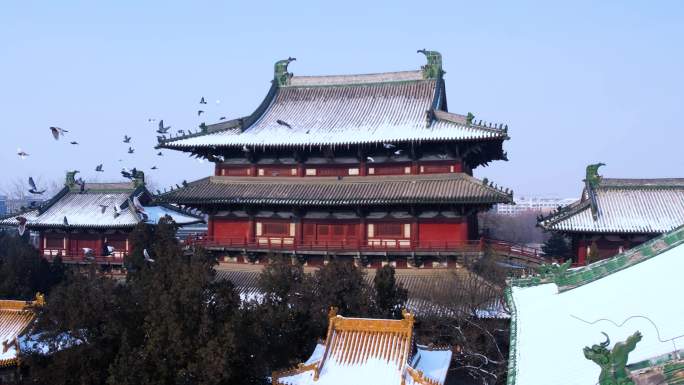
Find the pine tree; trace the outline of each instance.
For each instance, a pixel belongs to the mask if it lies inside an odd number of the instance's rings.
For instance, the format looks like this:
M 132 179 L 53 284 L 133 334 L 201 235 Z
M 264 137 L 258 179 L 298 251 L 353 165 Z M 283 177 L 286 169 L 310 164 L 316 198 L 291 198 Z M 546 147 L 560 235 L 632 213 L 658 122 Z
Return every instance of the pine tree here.
M 377 271 L 374 278 L 375 306 L 378 318 L 400 318 L 402 310 L 406 304 L 408 293 L 401 284 L 397 284 L 395 277 L 395 269 L 387 264 Z
M 564 259 L 570 257 L 571 251 L 569 245 L 565 236 L 557 232 L 553 232 L 549 238 L 542 246 L 542 250 L 547 258 L 557 258 Z

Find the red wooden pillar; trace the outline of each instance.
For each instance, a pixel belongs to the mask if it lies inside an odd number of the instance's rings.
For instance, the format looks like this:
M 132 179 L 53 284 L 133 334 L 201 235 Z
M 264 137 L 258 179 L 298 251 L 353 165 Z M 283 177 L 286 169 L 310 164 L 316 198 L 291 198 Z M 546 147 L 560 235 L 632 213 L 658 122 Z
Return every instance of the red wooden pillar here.
M 414 215 L 411 225 L 411 247 L 415 249 L 419 244 L 419 228 L 418 217 Z
M 365 158 L 364 160 L 359 161 L 359 176 L 367 176 L 367 166 Z
M 65 256 L 70 254 L 71 250 L 71 244 L 70 233 L 66 232 L 65 233 L 64 235 L 65 239 L 65 245 L 64 243 L 65 253 L 64 251 Z
M 359 220 L 359 223 L 357 227 L 357 236 L 358 242 L 360 247 L 367 245 L 367 225 L 365 216 L 361 216 Z
M 207 227 L 208 225 L 207 232 L 207 236 L 209 240 L 213 240 L 214 238 L 214 217 L 211 215 L 209 215 L 208 218 L 208 222 Z
M 45 237 L 44 232 L 41 231 L 39 234 L 39 251 L 41 258 L 44 254 L 45 244 Z
M 411 173 L 412 175 L 416 175 L 420 173 L 419 168 L 419 162 L 417 161 L 412 161 L 411 164 Z
M 103 240 L 104 234 L 100 233 L 99 232 L 98 237 L 96 243 L 96 250 L 94 250 L 94 255 L 101 256 L 102 256 L 103 246 Z
M 216 163 L 215 166 L 215 176 L 220 176 L 221 174 L 221 169 L 218 163 Z
M 581 267 L 582 266 L 586 264 L 587 252 L 587 244 L 585 240 L 584 239 L 580 239 L 577 243 L 578 251 L 577 249 L 578 263 Z
M 297 177 L 304 177 L 305 175 L 305 165 L 302 163 L 298 163 L 297 166 Z
M 256 164 L 250 164 L 250 169 L 249 167 L 250 172 L 250 176 L 251 176 L 255 177 L 259 175 L 257 175 L 257 168 Z
M 248 230 L 246 235 L 247 237 L 247 242 L 248 244 L 254 241 L 255 241 L 255 219 L 253 215 L 250 215 L 248 221 Z
M 299 246 L 303 244 L 303 220 L 301 215 L 299 215 L 295 217 L 295 235 L 294 244 L 295 246 Z

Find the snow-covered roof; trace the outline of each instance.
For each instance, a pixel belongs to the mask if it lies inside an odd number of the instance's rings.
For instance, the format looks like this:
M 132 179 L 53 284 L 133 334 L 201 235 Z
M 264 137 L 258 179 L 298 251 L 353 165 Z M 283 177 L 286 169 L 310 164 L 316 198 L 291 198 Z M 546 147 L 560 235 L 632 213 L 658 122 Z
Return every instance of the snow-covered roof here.
M 299 178 L 279 177 L 258 178 L 250 177 L 213 176 L 192 182 L 181 188 L 159 195 L 156 200 L 190 205 L 195 204 L 273 204 L 317 206 L 321 205 L 348 206 L 395 203 L 433 203 L 437 204 L 478 203 L 490 204 L 512 202 L 512 194 L 493 187 L 464 173 L 451 174 L 401 175 L 366 177 L 347 177 L 340 179 L 333 177 Z
M 42 296 L 37 296 L 37 301 L 0 300 L 0 368 L 12 366 L 17 363 L 18 350 L 17 345 L 17 339 L 28 327 L 35 317 L 35 313 L 32 306 L 39 306 L 43 304 Z
M 684 179 L 613 179 L 600 177 L 595 184 L 587 183 L 581 199 L 574 203 L 542 220 L 540 226 L 550 231 L 601 233 L 644 233 L 653 234 L 664 233 L 684 224 Z
M 408 291 L 408 299 L 405 306 L 412 313 L 419 317 L 440 315 L 467 314 L 475 315 L 481 318 L 509 318 L 508 313 L 501 302 L 503 288 L 488 282 L 465 267 L 460 266 L 456 268 L 442 269 L 399 269 L 395 270 L 396 283 Z M 229 280 L 239 292 L 242 300 L 258 300 L 263 297 L 258 284 L 259 278 L 264 265 L 235 264 L 220 264 L 216 270 L 216 280 Z M 377 269 L 366 269 L 365 274 L 365 280 L 367 284 L 372 285 Z M 314 268 L 307 268 L 306 272 L 312 272 Z
M 285 385 L 336 385 L 340 384 L 379 385 L 422 384 L 443 385 L 451 359 L 451 352 L 447 349 L 432 350 L 425 347 L 419 347 L 414 354 L 413 345 L 413 331 L 414 317 L 409 313 L 405 313 L 402 320 L 347 318 L 338 316 L 333 308 L 329 317 L 328 333 L 324 343 L 318 345 L 309 359 L 294 369 L 273 373 L 273 383 Z
M 508 139 L 506 130 L 500 124 L 494 127 L 476 123 L 461 115 L 447 113 L 444 81 L 441 76 L 426 76 L 424 70 L 372 74 L 321 76 L 290 76 L 285 83 L 274 82 L 265 99 L 252 115 L 242 118 L 207 126 L 200 132 L 161 140 L 160 147 L 191 151 L 196 148 L 208 147 L 307 146 L 416 141 L 471 140 Z
M 684 307 L 680 306 L 681 273 L 684 269 L 684 227 L 680 227 L 640 246 L 608 259 L 580 268 L 564 270 L 568 266 L 556 268 L 556 272 L 511 281 L 506 295 L 512 312 L 509 385 L 557 384 L 562 385 L 598 384 L 600 367 L 584 357 L 583 349 L 605 341 L 604 332 L 611 338 L 609 349 L 637 331 L 644 336 L 629 356 L 628 369 L 643 366 L 643 362 L 655 362 L 654 358 L 663 356 L 676 358 L 684 345 Z
M 0 221 L 0 225 L 18 226 L 20 217 L 27 219 L 27 228 L 131 228 L 143 221 L 154 224 L 165 215 L 171 216 L 177 224 L 182 225 L 201 222 L 202 218 L 169 205 L 150 205 L 151 195 L 144 186 L 125 182 L 115 183 L 86 183 L 83 189 L 71 186 L 66 186 L 50 200 L 38 208 L 21 213 L 16 213 Z M 145 203 L 141 203 L 143 210 L 136 210 L 133 203 L 136 198 Z

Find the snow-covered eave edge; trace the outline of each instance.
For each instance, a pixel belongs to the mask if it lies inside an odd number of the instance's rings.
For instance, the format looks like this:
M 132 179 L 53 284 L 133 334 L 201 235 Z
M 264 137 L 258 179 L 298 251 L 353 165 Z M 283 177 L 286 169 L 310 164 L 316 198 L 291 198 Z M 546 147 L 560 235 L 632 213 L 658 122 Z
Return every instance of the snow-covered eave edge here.
M 589 265 L 572 269 L 556 274 L 537 275 L 521 278 L 515 278 L 508 281 L 507 289 L 514 287 L 525 287 L 538 286 L 544 284 L 553 283 L 557 285 L 560 293 L 579 287 L 597 280 L 650 259 L 684 243 L 684 225 L 615 256 L 595 262 Z

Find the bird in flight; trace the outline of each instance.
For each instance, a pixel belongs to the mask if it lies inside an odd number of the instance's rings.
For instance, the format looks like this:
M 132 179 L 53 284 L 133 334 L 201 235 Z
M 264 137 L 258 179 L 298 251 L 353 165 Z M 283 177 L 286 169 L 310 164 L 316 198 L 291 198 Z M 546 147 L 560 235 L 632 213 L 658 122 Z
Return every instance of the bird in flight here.
M 63 225 L 65 226 L 69 226 L 69 223 L 66 216 L 64 216 L 63 219 Z
M 100 164 L 96 166 L 95 171 L 98 172 L 103 172 L 103 164 Z
M 101 213 L 103 214 L 105 213 L 108 206 L 106 205 L 100 204 L 99 206 L 101 209 Z
M 204 97 L 201 97 L 201 99 L 199 103 L 202 104 L 207 104 L 207 102 L 206 102 Z
M 132 138 L 126 135 L 124 135 L 123 143 L 130 143 L 130 142 Z
M 245 145 L 242 146 L 242 151 L 245 152 L 250 152 L 250 149 Z
M 146 262 L 150 262 L 150 263 L 154 262 L 154 259 L 151 258 L 146 248 L 143 251 L 144 259 Z
M 400 149 L 395 151 L 394 150 L 394 155 L 402 155 L 400 154 L 404 151 Z
M 164 134 L 168 132 L 168 130 L 172 127 L 168 126 L 164 127 L 163 119 L 159 121 L 158 128 L 156 132 L 162 134 Z
M 387 149 L 391 149 L 396 147 L 396 145 L 389 143 L 383 143 L 383 147 Z
M 163 156 L 162 152 L 160 150 L 157 154 L 157 156 Z
M 448 155 L 445 153 L 443 154 L 438 154 L 438 157 L 441 159 L 447 159 Z
M 369 156 L 366 158 L 369 162 L 375 162 L 374 158 L 373 158 Z
M 39 190 L 37 188 L 35 183 L 32 177 L 29 177 L 28 182 L 30 186 L 29 193 L 38 195 L 43 194 L 46 190 L 47 189 Z
M 74 145 L 78 145 L 79 143 L 76 141 L 71 141 L 70 144 Z
M 225 120 L 226 118 L 227 117 L 223 116 L 218 119 L 220 120 Z
M 55 127 L 51 126 L 50 129 L 53 136 L 55 140 L 59 140 L 60 136 L 63 136 L 68 130 L 63 129 L 59 127 Z
M 198 117 L 199 116 L 206 111 L 201 110 L 198 110 L 197 113 Z
M 17 149 L 17 154 L 22 160 L 29 156 L 29 154 L 24 151 L 20 148 Z
M 152 169 L 150 170 L 155 170 L 159 169 L 155 166 L 154 166 L 150 168 Z
M 131 179 L 133 179 L 137 173 L 136 167 L 131 170 L 130 171 L 124 168 L 123 170 L 122 168 L 121 174 L 124 178 Z
M 129 147 L 128 150 L 128 154 L 133 154 L 135 150 L 131 147 Z
M 114 207 L 114 218 L 119 217 L 117 216 L 121 215 L 122 211 L 120 207 L 120 206 L 115 204 Z
M 282 120 L 279 119 L 275 122 L 277 122 L 277 124 L 288 127 L 288 128 L 292 128 L 291 125 L 286 122 Z

